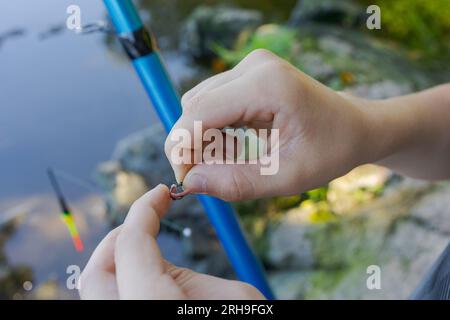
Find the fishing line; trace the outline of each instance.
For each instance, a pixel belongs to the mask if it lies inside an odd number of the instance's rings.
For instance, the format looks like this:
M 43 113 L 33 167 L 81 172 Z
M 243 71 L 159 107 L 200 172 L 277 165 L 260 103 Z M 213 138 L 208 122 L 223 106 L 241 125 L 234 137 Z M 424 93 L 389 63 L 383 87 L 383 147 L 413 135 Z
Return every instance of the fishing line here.
M 75 184 L 79 185 L 79 186 L 92 192 L 98 194 L 98 193 L 103 194 L 93 183 L 85 181 L 85 180 L 77 177 L 65 171 L 58 169 L 52 168 L 51 170 L 57 175 Z M 187 238 L 191 236 L 192 232 L 191 228 L 182 226 L 166 218 L 160 221 L 162 226 L 167 232 L 176 234 L 176 235 Z M 104 196 L 102 196 L 105 202 Z
M 19 37 L 25 35 L 26 31 L 25 30 L 20 28 L 15 28 L 17 29 L 14 29 L 0 33 L 0 47 L 5 41 L 10 39 Z
M 54 168 L 52 168 L 53 172 L 57 175 L 79 186 L 92 192 L 97 193 L 99 192 L 99 188 L 93 183 L 77 177 L 67 172 L 60 169 Z
M 103 21 L 97 21 L 92 23 L 86 24 L 76 31 L 79 34 L 83 35 L 97 33 L 103 33 L 107 34 L 112 35 L 120 41 L 125 47 L 128 54 L 132 58 L 143 48 L 136 48 L 137 44 L 135 40 L 131 37 L 122 36 L 115 33 L 113 29 L 110 25 Z M 172 200 L 181 200 L 185 196 L 190 193 L 183 188 L 182 182 L 174 184 L 170 185 L 170 196 Z M 141 36 L 145 41 L 151 47 L 155 45 L 152 40 L 147 34 L 142 34 Z
M 107 22 L 100 20 L 98 21 L 94 21 L 94 22 L 83 25 L 80 29 L 76 29 L 75 32 L 82 35 L 97 33 L 103 33 L 113 35 L 115 36 L 114 30 L 112 28 Z
M 128 48 L 127 53 L 133 55 L 134 55 L 136 50 L 133 46 L 136 45 L 130 37 L 123 36 L 116 34 L 113 28 L 109 24 L 104 21 L 99 20 L 82 26 L 80 29 L 76 30 L 76 34 L 85 35 L 97 33 L 101 33 L 111 35 L 120 41 L 124 46 Z M 174 200 L 181 200 L 185 196 L 190 193 L 183 188 L 182 182 L 176 184 L 172 184 L 170 188 L 170 197 Z M 188 238 L 191 234 L 191 229 L 178 227 L 176 230 L 181 230 L 179 234 Z M 151 38 L 147 38 L 146 42 L 152 42 Z M 174 223 L 167 224 L 170 230 L 170 225 L 173 227 Z M 80 179 L 71 177 L 72 181 Z M 161 220 L 161 224 L 165 224 L 165 220 Z

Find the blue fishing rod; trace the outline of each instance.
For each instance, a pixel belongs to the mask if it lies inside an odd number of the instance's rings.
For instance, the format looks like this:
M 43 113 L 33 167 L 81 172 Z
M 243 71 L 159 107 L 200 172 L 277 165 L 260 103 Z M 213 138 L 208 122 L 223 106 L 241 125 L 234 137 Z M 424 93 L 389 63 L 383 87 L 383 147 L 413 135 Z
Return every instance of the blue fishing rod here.
M 116 33 L 131 61 L 143 85 L 167 132 L 171 129 L 181 114 L 181 107 L 180 100 L 177 94 L 161 59 L 153 36 L 144 26 L 131 0 L 103 0 L 115 28 Z M 203 206 L 216 232 L 239 279 L 255 286 L 269 299 L 275 299 L 269 286 L 261 264 L 251 249 L 242 231 L 234 211 L 231 205 L 219 199 L 204 195 L 197 195 Z

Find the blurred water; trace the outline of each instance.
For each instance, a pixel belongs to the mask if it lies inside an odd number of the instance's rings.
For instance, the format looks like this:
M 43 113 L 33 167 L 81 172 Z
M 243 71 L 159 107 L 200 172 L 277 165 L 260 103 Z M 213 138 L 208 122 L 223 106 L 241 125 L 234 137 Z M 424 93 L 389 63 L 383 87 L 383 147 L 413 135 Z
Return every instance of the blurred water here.
M 85 180 L 89 180 L 97 164 L 109 158 L 118 140 L 155 122 L 156 117 L 136 76 L 127 60 L 121 58 L 121 51 L 114 52 L 106 45 L 104 35 L 79 36 L 65 29 L 66 9 L 73 1 L 50 0 L 32 1 L 0 2 L 0 34 L 5 34 L 16 29 L 24 31 L 2 41 L 0 48 L 0 207 L 4 213 L 13 206 L 31 204 L 24 210 L 27 215 L 6 245 L 5 251 L 10 265 L 26 265 L 33 268 L 33 282 L 35 286 L 49 278 L 64 284 L 66 267 L 70 264 L 84 265 L 93 249 L 109 228 L 100 198 L 88 190 L 67 181 L 61 180 L 62 186 L 74 209 L 86 248 L 83 254 L 77 254 L 74 250 L 67 232 L 58 217 L 58 211 L 45 172 L 46 167 L 54 166 Z M 82 23 L 105 19 L 105 12 L 101 1 L 82 0 L 75 2 L 82 8 Z M 168 64 L 177 70 L 175 80 L 190 72 L 183 59 L 173 52 L 167 52 Z M 164 247 L 169 246 L 172 240 L 167 238 Z M 175 256 L 181 253 L 174 250 Z
M 68 31 L 41 41 L 36 35 L 52 26 L 64 23 L 66 16 L 66 7 L 74 1 L 46 0 L 30 5 L 30 1 L 18 1 L 0 3 L 1 20 L 0 30 L 7 30 L 17 27 L 26 28 L 27 34 L 22 37 L 5 41 L 0 50 L 0 174 L 2 178 L 0 197 L 29 194 L 50 189 L 44 175 L 46 166 L 53 165 L 84 178 L 89 178 L 96 164 L 109 157 L 116 141 L 131 132 L 141 129 L 153 122 L 155 117 L 137 78 L 128 63 L 119 63 L 102 41 L 103 35 L 79 36 Z M 76 1 L 82 7 L 82 19 L 86 22 L 105 18 L 101 1 L 86 1 Z
M 75 212 L 86 247 L 84 254 L 77 254 L 74 250 L 67 232 L 58 217 L 58 209 L 45 173 L 47 166 L 53 166 L 84 180 L 90 180 L 97 164 L 109 158 L 117 141 L 131 133 L 156 123 L 156 116 L 140 83 L 131 66 L 118 49 L 100 34 L 81 36 L 65 29 L 66 9 L 71 3 L 81 6 L 83 24 L 98 20 L 104 20 L 106 16 L 102 1 L 81 0 L 0 1 L 0 36 L 10 34 L 0 44 L 0 222 L 17 213 L 25 214 L 18 227 L 6 243 L 4 249 L 9 267 L 24 265 L 33 269 L 32 279 L 34 287 L 50 279 L 64 287 L 66 267 L 71 264 L 84 265 L 92 251 L 109 228 L 100 194 L 64 180 L 60 182 Z M 148 10 L 142 13 L 146 21 L 151 20 L 152 26 L 157 33 L 169 71 L 176 84 L 196 76 L 197 71 L 193 64 L 177 51 L 179 26 L 186 15 L 202 1 L 158 1 L 142 2 Z M 174 262 L 183 262 L 181 250 L 173 238 L 166 236 L 161 239 L 163 248 Z M 76 297 L 75 292 L 60 292 L 46 297 Z M 206 3 L 234 2 L 217 0 Z M 18 210 L 9 210 L 19 205 Z

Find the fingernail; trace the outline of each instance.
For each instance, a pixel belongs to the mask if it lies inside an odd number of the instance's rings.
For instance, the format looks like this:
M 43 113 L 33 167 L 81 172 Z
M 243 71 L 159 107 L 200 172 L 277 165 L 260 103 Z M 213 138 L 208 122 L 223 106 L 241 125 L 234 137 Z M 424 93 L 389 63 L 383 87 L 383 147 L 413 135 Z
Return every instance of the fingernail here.
M 160 189 L 165 191 L 163 192 L 167 192 L 169 190 L 167 185 L 161 183 L 159 184 L 154 188 L 156 189 Z
M 174 172 L 175 178 L 177 182 L 177 183 L 181 183 L 184 179 L 186 175 L 186 170 L 182 170 L 182 168 L 178 167 L 174 167 Z
M 202 194 L 206 193 L 207 182 L 205 177 L 203 175 L 197 174 L 192 174 L 191 176 L 187 177 L 183 183 L 186 188 L 191 192 L 196 193 L 202 193 Z

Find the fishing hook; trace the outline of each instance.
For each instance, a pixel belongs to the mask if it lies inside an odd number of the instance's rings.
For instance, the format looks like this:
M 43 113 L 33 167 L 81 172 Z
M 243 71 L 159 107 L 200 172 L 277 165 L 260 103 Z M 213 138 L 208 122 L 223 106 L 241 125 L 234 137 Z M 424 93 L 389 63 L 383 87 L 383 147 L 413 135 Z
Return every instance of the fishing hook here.
M 170 197 L 174 200 L 180 200 L 185 196 L 189 194 L 189 191 L 185 190 L 181 181 L 180 183 L 174 184 L 171 185 L 170 190 Z

